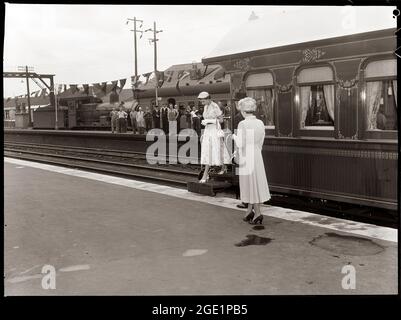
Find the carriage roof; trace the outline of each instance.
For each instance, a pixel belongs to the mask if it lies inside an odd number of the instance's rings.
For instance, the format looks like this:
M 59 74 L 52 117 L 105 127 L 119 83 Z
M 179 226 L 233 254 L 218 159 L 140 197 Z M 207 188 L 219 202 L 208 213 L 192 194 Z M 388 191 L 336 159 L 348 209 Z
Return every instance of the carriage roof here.
M 391 6 L 371 7 L 328 6 L 324 8 L 320 7 L 297 7 L 281 8 L 273 7 L 270 13 L 263 17 L 251 19 L 239 25 L 226 34 L 212 52 L 201 60 L 205 63 L 212 63 L 235 55 L 241 53 L 252 52 L 270 48 L 280 47 L 307 42 L 356 34 L 396 27 L 396 19 L 393 18 L 393 10 L 396 8 Z

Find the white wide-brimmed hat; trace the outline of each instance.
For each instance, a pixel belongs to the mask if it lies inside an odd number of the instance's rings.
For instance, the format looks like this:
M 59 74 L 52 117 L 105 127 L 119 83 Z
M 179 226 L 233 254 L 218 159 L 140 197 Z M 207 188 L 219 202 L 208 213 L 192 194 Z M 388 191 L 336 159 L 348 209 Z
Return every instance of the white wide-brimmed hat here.
M 202 91 L 204 92 L 202 92 L 198 95 L 198 99 L 205 99 L 210 98 L 210 96 L 208 92 Z

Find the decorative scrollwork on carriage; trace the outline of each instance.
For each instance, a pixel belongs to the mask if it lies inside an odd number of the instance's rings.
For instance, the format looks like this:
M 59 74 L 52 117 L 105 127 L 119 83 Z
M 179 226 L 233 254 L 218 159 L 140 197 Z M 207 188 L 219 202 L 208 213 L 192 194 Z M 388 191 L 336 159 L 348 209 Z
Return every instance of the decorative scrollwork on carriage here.
M 346 138 L 340 131 L 339 129 L 338 131 L 338 139 L 345 139 Z
M 357 81 L 356 77 L 355 79 L 347 80 L 338 79 L 338 83 L 341 88 L 346 89 L 350 89 L 356 85 Z
M 350 80 L 344 80 L 340 79 L 339 78 L 337 82 L 340 88 L 345 89 L 347 90 L 348 94 L 350 97 L 351 89 L 356 86 L 358 80 L 356 79 L 358 78 L 355 78 Z
M 238 60 L 232 64 L 235 69 L 243 70 L 245 71 L 250 69 L 250 58 L 246 58 Z
M 315 48 L 307 48 L 309 49 L 302 50 L 302 58 L 301 63 L 310 63 L 314 62 L 325 54 L 327 52 L 322 51 L 321 49 Z
M 289 84 L 279 85 L 281 84 L 276 84 L 276 86 L 279 91 L 279 92 L 283 93 L 288 92 L 292 90 L 293 84 L 291 83 L 287 83 Z

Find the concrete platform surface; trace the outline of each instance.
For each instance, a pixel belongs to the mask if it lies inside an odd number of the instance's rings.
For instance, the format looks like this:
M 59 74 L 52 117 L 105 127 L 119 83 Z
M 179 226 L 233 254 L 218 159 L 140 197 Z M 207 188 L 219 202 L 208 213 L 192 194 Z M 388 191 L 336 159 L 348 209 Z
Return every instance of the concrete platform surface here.
M 212 197 L 190 193 L 185 190 L 76 170 L 13 159 L 5 158 L 4 186 L 5 206 L 5 295 L 223 295 L 240 294 L 274 295 L 365 294 L 397 294 L 397 230 L 327 217 L 283 208 L 263 206 L 264 224 L 256 227 L 242 221 L 244 211 L 236 208 L 237 200 L 223 196 Z M 55 270 L 55 289 L 45 289 L 44 280 L 47 275 L 45 265 Z

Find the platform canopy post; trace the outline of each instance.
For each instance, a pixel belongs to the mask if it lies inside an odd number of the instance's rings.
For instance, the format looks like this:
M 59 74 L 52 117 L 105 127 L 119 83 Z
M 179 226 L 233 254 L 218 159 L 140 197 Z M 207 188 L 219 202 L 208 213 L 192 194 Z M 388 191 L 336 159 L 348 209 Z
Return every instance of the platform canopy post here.
M 24 66 L 26 67 L 20 66 L 18 72 L 3 72 L 3 78 L 25 78 L 27 83 L 27 99 L 28 103 L 29 123 L 28 127 L 33 127 L 33 123 L 31 115 L 30 106 L 30 100 L 29 79 L 39 79 L 42 84 L 50 91 L 49 97 L 51 106 L 54 106 L 54 85 L 53 74 L 38 74 L 33 71 L 33 67 Z M 43 79 L 50 79 L 50 85 L 46 83 Z M 39 83 L 35 81 L 37 84 Z

